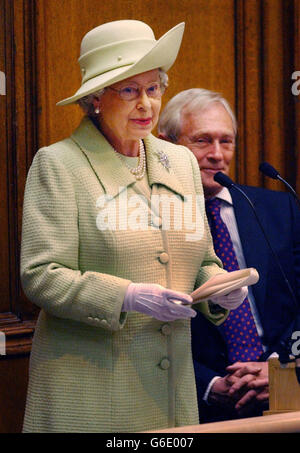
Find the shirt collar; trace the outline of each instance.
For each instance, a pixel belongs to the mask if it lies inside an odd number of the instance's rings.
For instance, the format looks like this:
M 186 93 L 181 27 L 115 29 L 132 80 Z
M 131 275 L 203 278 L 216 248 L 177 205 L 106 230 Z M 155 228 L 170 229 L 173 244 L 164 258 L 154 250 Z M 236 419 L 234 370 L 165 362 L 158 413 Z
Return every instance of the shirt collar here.
M 232 197 L 228 188 L 224 187 L 222 187 L 222 188 L 219 193 L 218 193 L 216 197 L 214 197 L 212 198 L 217 198 L 221 200 L 221 201 L 226 203 L 232 206 L 233 205 L 232 198 Z

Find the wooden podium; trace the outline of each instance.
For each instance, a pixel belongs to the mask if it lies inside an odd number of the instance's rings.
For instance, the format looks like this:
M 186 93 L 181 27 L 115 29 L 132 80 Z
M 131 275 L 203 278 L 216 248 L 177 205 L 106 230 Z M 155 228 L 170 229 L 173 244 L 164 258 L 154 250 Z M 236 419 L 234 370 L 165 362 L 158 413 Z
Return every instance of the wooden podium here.
M 260 417 L 255 417 L 196 425 L 172 428 L 147 432 L 168 433 L 300 433 L 300 385 L 298 382 L 295 371 L 295 361 L 282 366 L 278 359 L 272 358 L 269 362 L 269 410 L 264 412 L 264 416 Z
M 300 385 L 298 382 L 295 371 L 295 362 L 292 362 L 285 365 L 281 365 L 278 359 L 273 358 L 269 360 L 269 410 L 264 412 L 264 415 L 268 415 L 289 412 L 300 411 Z
M 151 431 L 147 431 L 147 433 L 207 433 L 300 433 L 300 411 L 296 412 L 280 413 L 271 415 L 233 420 L 218 422 L 208 423 L 200 425 L 184 426 L 173 428 Z

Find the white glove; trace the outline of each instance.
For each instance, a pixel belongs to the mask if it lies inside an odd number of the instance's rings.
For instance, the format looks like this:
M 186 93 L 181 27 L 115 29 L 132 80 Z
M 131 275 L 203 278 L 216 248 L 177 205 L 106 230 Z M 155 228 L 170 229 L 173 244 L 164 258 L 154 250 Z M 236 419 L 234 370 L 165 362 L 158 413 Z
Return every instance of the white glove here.
M 215 304 L 217 304 L 226 309 L 232 310 L 237 308 L 240 304 L 241 305 L 245 298 L 247 297 L 248 293 L 248 288 L 249 287 L 245 286 L 244 287 L 236 289 L 232 291 L 227 295 L 217 296 L 210 298 L 210 301 L 214 303 Z
M 180 292 L 167 289 L 160 285 L 156 284 L 131 283 L 128 287 L 124 299 L 122 311 L 136 311 L 153 317 L 161 321 L 172 321 L 178 319 L 190 318 L 196 316 L 196 312 L 188 306 L 192 303 L 192 297 L 186 294 Z

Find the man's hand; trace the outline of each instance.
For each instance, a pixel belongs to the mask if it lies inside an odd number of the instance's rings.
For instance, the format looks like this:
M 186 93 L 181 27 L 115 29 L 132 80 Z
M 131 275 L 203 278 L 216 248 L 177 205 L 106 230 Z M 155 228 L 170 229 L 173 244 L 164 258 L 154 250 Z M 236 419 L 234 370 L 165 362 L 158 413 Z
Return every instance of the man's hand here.
M 226 369 L 229 373 L 224 377 L 217 379 L 214 383 L 209 394 L 208 401 L 210 404 L 217 405 L 230 409 L 235 409 L 239 415 L 247 416 L 255 407 L 267 401 L 269 397 L 268 378 L 268 362 L 237 362 Z
M 229 390 L 229 395 L 236 399 L 235 409 L 241 414 L 245 415 L 253 409 L 257 405 L 267 401 L 269 397 L 268 374 L 268 362 L 238 362 L 226 368 L 230 375 L 226 380 L 232 384 Z
M 236 401 L 235 397 L 229 394 L 230 388 L 231 390 L 232 383 L 239 380 L 229 374 L 224 377 L 217 379 L 212 386 L 208 398 L 208 402 L 211 404 L 224 407 L 229 409 L 233 409 L 237 401 Z

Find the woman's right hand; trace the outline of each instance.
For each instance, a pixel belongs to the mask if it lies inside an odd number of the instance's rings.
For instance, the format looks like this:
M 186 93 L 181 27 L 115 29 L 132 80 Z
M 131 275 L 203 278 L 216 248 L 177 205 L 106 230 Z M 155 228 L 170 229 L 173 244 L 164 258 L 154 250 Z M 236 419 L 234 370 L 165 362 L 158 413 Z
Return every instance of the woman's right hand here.
M 196 312 L 189 306 L 192 302 L 192 297 L 186 294 L 180 292 L 167 289 L 160 285 L 156 284 L 131 283 L 128 287 L 123 304 L 122 311 L 136 311 L 153 317 L 161 321 L 170 321 L 187 318 L 191 318 L 196 316 Z

